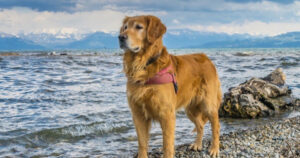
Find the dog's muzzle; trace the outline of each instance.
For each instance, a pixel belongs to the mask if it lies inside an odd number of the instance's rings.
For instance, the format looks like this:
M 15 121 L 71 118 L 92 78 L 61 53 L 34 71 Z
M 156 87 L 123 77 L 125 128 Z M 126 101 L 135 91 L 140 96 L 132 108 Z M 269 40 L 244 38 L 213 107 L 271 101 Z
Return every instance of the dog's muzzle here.
M 128 38 L 128 36 L 126 35 L 119 35 L 118 38 L 119 38 L 119 42 L 120 48 L 126 48 L 127 47 L 126 42 Z

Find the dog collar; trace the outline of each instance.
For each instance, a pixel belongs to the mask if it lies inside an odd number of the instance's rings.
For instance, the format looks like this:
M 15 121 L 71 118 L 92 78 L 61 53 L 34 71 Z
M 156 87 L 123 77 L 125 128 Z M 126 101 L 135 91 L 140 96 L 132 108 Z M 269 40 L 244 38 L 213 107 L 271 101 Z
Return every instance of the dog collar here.
M 147 66 L 153 63 L 160 57 L 161 53 L 158 53 L 158 54 L 152 57 L 147 61 L 146 66 Z
M 155 55 L 150 58 L 149 59 L 147 62 L 145 67 L 146 67 L 151 64 L 155 62 L 161 55 L 162 51 L 159 52 Z
M 148 79 L 148 81 L 144 84 L 148 85 L 146 84 L 158 84 L 173 83 L 174 89 L 176 94 L 178 90 L 178 87 L 175 74 L 173 71 L 173 68 L 171 64 L 169 66 L 165 68 L 160 71 L 154 76 Z

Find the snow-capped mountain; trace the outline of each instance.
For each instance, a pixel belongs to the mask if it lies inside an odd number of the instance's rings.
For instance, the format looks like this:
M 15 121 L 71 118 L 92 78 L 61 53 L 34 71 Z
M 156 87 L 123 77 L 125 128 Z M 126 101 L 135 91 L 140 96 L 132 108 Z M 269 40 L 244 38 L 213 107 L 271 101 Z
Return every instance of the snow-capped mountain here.
M 165 45 L 169 48 L 260 48 L 293 47 L 300 47 L 300 32 L 291 32 L 272 37 L 267 37 L 253 36 L 246 34 L 235 34 L 231 35 L 223 33 L 200 32 L 189 30 L 169 30 L 164 36 L 163 40 Z M 7 50 L 52 50 L 59 49 L 63 50 L 82 49 L 91 49 L 89 50 L 108 48 L 119 48 L 117 33 L 112 33 L 96 32 L 82 35 L 68 34 L 63 35 L 45 34 L 47 33 L 39 34 L 22 34 L 15 36 L 3 33 L 0 33 L 0 50 L 4 51 Z

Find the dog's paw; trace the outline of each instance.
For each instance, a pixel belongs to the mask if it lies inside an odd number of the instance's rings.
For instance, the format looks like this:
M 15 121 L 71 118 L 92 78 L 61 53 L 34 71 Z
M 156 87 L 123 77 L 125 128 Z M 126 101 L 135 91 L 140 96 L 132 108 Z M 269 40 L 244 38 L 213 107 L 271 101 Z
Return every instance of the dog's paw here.
M 217 148 L 210 148 L 210 152 L 209 150 L 210 156 L 215 158 L 215 157 L 219 156 L 219 149 Z
M 197 151 L 201 151 L 202 149 L 202 144 L 200 144 L 194 143 L 190 145 L 189 148 L 191 150 Z

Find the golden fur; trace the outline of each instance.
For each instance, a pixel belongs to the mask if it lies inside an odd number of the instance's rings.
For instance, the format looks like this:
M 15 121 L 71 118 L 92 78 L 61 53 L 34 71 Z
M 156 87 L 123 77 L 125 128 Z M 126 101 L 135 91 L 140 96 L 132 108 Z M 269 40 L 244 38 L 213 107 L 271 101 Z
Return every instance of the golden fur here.
M 132 114 L 138 138 L 138 157 L 147 158 L 147 153 L 149 134 L 152 120 L 158 121 L 161 126 L 163 134 L 163 147 L 164 157 L 174 157 L 174 139 L 176 110 L 182 107 L 185 108 L 186 113 L 189 118 L 195 125 L 195 129 L 197 132 L 197 137 L 194 143 L 189 147 L 193 150 L 202 150 L 202 144 L 203 128 L 208 119 L 211 123 L 212 129 L 212 144 L 210 150 L 210 154 L 215 157 L 219 152 L 219 130 L 220 128 L 218 116 L 218 111 L 221 100 L 221 90 L 216 68 L 208 57 L 204 54 L 196 54 L 175 56 L 168 53 L 162 42 L 162 35 L 166 32 L 166 28 L 157 17 L 151 16 L 136 16 L 134 17 L 126 17 L 120 30 L 120 36 L 127 38 L 121 47 L 125 50 L 123 61 L 124 63 L 124 71 L 128 80 L 127 83 L 127 93 L 128 101 Z M 176 94 L 172 83 L 164 84 L 145 84 L 149 78 L 153 77 L 158 72 L 170 64 L 172 64 L 178 84 L 178 93 Z M 157 60 L 151 64 L 146 64 L 150 58 L 157 55 L 159 53 L 161 54 Z

